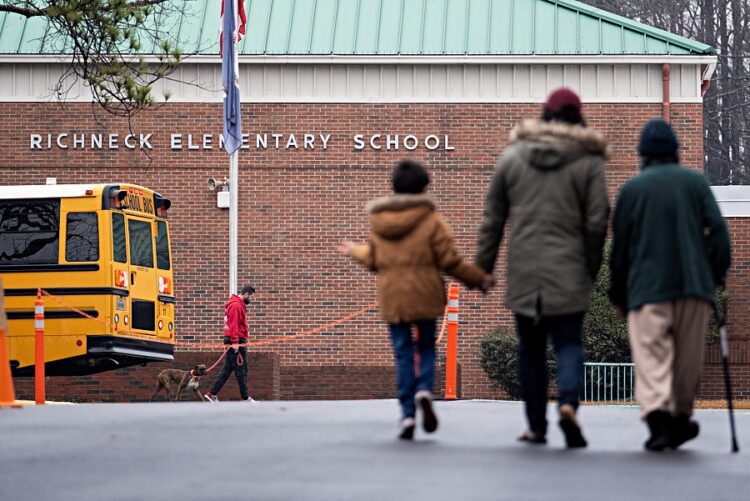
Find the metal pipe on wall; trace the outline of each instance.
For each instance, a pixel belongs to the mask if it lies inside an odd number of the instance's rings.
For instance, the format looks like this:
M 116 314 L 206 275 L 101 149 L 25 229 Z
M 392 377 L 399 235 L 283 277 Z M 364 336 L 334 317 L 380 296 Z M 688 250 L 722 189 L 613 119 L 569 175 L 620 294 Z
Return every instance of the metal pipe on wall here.
M 670 105 L 670 81 L 671 65 L 668 63 L 664 63 L 662 67 L 663 92 L 662 107 L 663 118 L 668 124 L 671 120 Z

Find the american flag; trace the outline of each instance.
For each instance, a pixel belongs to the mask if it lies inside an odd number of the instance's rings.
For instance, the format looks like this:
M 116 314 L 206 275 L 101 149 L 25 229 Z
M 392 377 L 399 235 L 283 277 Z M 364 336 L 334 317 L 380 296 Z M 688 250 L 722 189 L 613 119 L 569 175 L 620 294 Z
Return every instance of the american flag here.
M 240 95 L 237 46 L 238 41 L 244 36 L 245 32 L 246 17 L 243 0 L 222 0 L 221 12 L 222 22 L 220 45 L 220 51 L 222 59 L 222 80 L 225 94 L 224 101 L 224 147 L 229 155 L 234 154 L 242 145 L 242 134 L 240 104 Z M 226 45 L 227 51 L 222 50 Z
M 237 27 L 236 41 L 239 42 L 244 37 L 246 30 L 246 14 L 244 4 L 244 0 L 236 0 L 232 3 L 234 7 L 233 12 L 240 12 L 238 17 L 235 13 L 234 20 L 234 26 Z M 223 31 L 225 23 L 224 17 L 225 5 L 225 0 L 221 0 L 221 12 L 220 35 L 220 56 L 223 56 Z

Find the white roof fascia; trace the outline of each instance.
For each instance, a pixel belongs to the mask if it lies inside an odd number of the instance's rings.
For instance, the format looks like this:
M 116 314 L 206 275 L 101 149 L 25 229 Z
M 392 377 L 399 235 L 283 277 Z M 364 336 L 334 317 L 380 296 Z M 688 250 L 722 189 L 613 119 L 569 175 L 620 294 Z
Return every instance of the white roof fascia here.
M 617 56 L 607 55 L 546 55 L 542 56 L 526 55 L 440 55 L 432 56 L 422 55 L 352 56 L 327 55 L 294 56 L 284 55 L 275 56 L 265 55 L 246 55 L 240 54 L 238 58 L 240 64 L 352 64 L 357 65 L 368 64 L 372 65 L 425 64 L 495 64 L 551 64 L 555 65 L 586 64 L 703 64 L 716 67 L 717 56 L 705 55 L 621 55 Z M 16 64 L 69 63 L 69 59 L 62 56 L 42 55 L 0 55 L 0 64 Z M 221 64 L 221 59 L 217 56 L 195 55 L 197 56 L 185 56 L 181 61 L 197 64 Z M 146 63 L 160 63 L 159 59 L 153 56 L 143 56 Z
M 729 185 L 731 186 L 712 186 L 711 189 L 722 213 L 723 217 L 750 217 L 750 186 Z
M 70 198 L 87 196 L 85 190 L 94 190 L 98 185 L 89 184 L 64 184 L 62 185 L 29 185 L 7 186 L 0 186 L 0 199 L 7 200 L 22 199 Z

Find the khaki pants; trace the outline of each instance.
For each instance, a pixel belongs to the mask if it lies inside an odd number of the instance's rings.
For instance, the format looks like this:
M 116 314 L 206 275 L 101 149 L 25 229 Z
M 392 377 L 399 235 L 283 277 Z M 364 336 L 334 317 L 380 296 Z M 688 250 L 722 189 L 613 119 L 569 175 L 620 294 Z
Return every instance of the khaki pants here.
M 641 409 L 641 417 L 645 418 L 651 411 L 662 410 L 674 414 L 691 415 L 704 360 L 705 334 L 711 307 L 706 301 L 689 298 L 668 302 L 647 304 L 636 310 L 631 310 L 627 317 L 630 343 L 636 376 L 635 395 Z

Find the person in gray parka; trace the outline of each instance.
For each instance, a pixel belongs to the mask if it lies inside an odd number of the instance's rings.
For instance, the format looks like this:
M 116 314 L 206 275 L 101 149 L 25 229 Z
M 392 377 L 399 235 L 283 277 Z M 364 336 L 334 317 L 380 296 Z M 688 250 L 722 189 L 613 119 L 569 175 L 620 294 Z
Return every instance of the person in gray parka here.
M 569 89 L 558 89 L 549 96 L 543 107 L 543 119 L 522 121 L 511 133 L 509 146 L 499 160 L 486 199 L 478 241 L 476 263 L 488 273 L 493 272 L 506 221 L 511 222 L 507 264 L 506 306 L 515 313 L 519 337 L 519 360 L 522 391 L 529 428 L 519 436 L 519 440 L 534 443 L 546 443 L 547 422 L 545 417 L 548 385 L 546 358 L 547 337 L 551 337 L 557 358 L 560 423 L 568 447 L 586 447 L 576 415 L 582 387 L 583 363 L 582 334 L 583 317 L 588 308 L 592 286 L 601 263 L 608 221 L 609 207 L 604 168 L 609 146 L 601 134 L 586 127 L 582 117 L 580 98 Z

